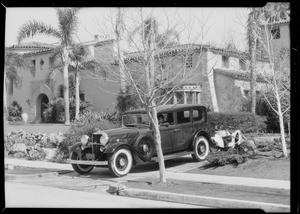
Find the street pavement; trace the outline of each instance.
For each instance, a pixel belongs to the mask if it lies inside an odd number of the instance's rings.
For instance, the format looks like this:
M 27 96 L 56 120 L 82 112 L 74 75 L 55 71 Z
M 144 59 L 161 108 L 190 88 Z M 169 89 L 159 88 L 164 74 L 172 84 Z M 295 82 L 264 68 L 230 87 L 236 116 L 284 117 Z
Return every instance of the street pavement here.
M 168 170 L 167 168 L 166 173 L 166 178 L 172 179 L 177 178 L 175 179 L 181 180 L 197 182 L 213 183 L 220 184 L 233 185 L 250 186 L 255 187 L 270 188 L 290 190 L 290 181 L 282 180 L 263 179 L 244 177 L 224 176 L 210 175 L 185 173 L 183 172 L 173 172 L 173 170 Z M 20 159 L 5 158 L 5 165 L 14 165 L 28 167 L 42 168 L 64 170 L 68 170 L 73 171 L 71 164 L 52 163 L 43 161 L 32 161 Z M 129 173 L 128 178 L 141 177 L 157 176 L 157 172 L 149 171 L 150 172 L 136 173 Z
M 5 182 L 5 202 L 6 208 L 79 208 L 177 208 L 175 209 L 184 208 L 206 208 L 208 207 L 185 204 L 160 201 L 116 196 L 115 195 L 103 194 L 62 189 L 45 186 L 40 186 L 11 182 Z

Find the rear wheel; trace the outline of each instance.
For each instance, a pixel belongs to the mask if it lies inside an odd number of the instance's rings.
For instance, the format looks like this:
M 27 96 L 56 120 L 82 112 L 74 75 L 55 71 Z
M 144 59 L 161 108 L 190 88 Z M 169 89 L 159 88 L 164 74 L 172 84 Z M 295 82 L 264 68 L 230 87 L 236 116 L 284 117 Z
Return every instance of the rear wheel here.
M 108 161 L 109 170 L 113 173 L 112 174 L 118 177 L 124 176 L 128 174 L 132 167 L 133 161 L 133 159 L 131 153 L 128 149 L 119 149 L 111 155 L 109 156 Z
M 193 153 L 192 156 L 194 160 L 199 161 L 205 160 L 205 159 L 209 153 L 210 148 L 209 143 L 206 137 L 202 136 L 198 136 L 195 141 L 193 149 Z
M 75 169 L 73 170 L 80 174 L 86 174 L 92 171 L 94 167 L 95 166 L 88 165 L 76 164 L 72 164 L 72 168 Z M 80 160 L 80 159 L 77 153 L 75 152 L 73 152 L 71 158 L 73 160 Z
M 143 138 L 139 141 L 137 145 L 137 149 L 142 156 L 146 159 L 150 160 L 153 156 L 155 151 L 155 147 L 151 139 L 146 137 Z

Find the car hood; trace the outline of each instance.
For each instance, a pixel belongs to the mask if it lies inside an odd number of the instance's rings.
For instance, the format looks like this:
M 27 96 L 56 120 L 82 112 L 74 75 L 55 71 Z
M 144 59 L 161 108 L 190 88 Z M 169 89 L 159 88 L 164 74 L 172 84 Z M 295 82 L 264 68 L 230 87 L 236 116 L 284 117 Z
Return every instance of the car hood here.
M 122 127 L 120 128 L 105 130 L 104 131 L 109 137 L 122 135 L 129 134 L 134 135 L 138 134 L 140 129 L 135 127 Z

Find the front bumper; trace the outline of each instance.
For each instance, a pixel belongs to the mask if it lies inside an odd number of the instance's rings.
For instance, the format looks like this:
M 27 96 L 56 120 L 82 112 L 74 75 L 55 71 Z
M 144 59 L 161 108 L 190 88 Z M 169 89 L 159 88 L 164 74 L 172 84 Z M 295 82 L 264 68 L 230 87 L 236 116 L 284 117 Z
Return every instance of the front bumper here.
M 109 164 L 108 163 L 107 161 L 96 161 L 80 160 L 75 160 L 67 159 L 67 163 L 74 164 L 89 165 L 101 166 L 105 166 Z

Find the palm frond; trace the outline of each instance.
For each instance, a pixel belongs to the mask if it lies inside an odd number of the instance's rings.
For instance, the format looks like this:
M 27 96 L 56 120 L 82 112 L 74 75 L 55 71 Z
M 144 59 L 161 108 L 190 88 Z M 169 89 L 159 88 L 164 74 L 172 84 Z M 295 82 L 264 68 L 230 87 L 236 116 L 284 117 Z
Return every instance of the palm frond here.
M 148 41 L 149 39 L 150 33 L 152 32 L 155 38 L 158 34 L 158 24 L 157 20 L 153 17 L 150 17 L 143 21 L 145 22 L 141 24 L 137 27 L 130 33 L 128 39 L 129 37 L 129 42 L 132 42 L 133 40 L 133 36 L 137 34 L 138 33 L 140 33 L 141 39 L 145 40 L 143 41 Z M 144 35 L 142 35 L 143 33 L 141 32 L 144 32 Z M 141 28 L 144 27 L 144 29 Z
M 16 86 L 20 84 L 22 81 L 20 74 L 19 76 L 18 68 L 22 68 L 25 69 L 29 67 L 28 61 L 25 59 L 23 55 L 16 53 L 8 51 L 5 51 L 5 67 L 6 77 L 11 80 L 13 80 L 13 81 Z
M 78 65 L 79 64 L 83 62 L 84 61 L 85 61 L 87 55 L 88 57 L 89 53 L 89 52 L 85 46 L 81 45 L 74 45 L 71 49 L 70 53 L 69 51 L 69 56 L 71 60 L 73 63 Z
M 51 26 L 44 23 L 33 20 L 34 21 L 30 21 L 21 26 L 21 27 L 19 30 L 17 39 L 18 43 L 19 43 L 26 38 L 28 38 L 31 36 L 37 35 L 38 34 L 42 34 L 55 37 L 56 38 L 60 38 L 61 36 L 59 32 Z
M 157 46 L 162 48 L 165 47 L 169 47 L 180 43 L 179 42 L 180 37 L 177 31 L 171 29 L 166 31 L 161 34 L 158 34 L 156 38 L 156 42 Z
M 72 36 L 74 35 L 78 28 L 79 23 L 78 18 L 78 13 L 80 9 L 81 8 L 64 8 L 62 9 L 58 8 L 57 11 L 58 18 L 59 24 L 59 32 L 60 30 L 62 44 L 69 46 L 70 45 L 73 43 L 73 39 Z

